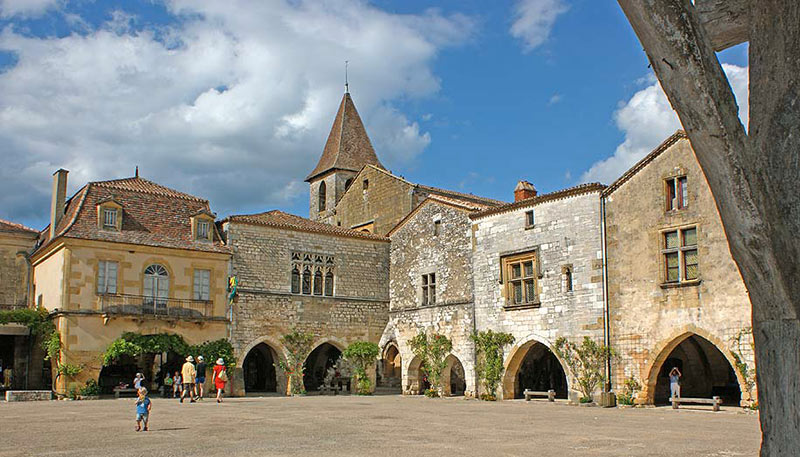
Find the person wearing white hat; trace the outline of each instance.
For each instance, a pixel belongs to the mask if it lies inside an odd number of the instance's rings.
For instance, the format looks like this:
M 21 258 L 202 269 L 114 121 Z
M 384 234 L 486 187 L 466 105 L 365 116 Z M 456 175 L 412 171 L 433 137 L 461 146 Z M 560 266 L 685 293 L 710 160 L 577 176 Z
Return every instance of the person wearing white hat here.
M 228 378 L 223 358 L 218 358 L 215 365 L 213 369 L 213 373 L 212 380 L 217 391 L 217 395 L 216 397 L 217 403 L 222 403 L 222 395 L 224 392 L 225 386 L 228 380 Z
M 183 365 L 181 374 L 183 382 L 183 388 L 179 402 L 183 403 L 184 398 L 188 392 L 191 403 L 195 402 L 194 396 L 194 383 L 196 376 L 196 372 L 194 364 L 193 365 L 194 359 L 191 355 L 186 358 L 186 361 Z

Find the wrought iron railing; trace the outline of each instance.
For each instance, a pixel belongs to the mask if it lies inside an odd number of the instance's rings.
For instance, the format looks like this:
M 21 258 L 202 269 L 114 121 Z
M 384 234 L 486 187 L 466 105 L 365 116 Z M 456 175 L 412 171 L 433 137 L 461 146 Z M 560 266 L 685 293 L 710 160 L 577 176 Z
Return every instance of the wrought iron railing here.
M 203 318 L 212 317 L 214 304 L 210 301 L 166 298 L 159 298 L 137 295 L 115 294 L 98 295 L 99 307 L 104 313 L 113 314 L 136 315 L 147 315 L 182 318 Z

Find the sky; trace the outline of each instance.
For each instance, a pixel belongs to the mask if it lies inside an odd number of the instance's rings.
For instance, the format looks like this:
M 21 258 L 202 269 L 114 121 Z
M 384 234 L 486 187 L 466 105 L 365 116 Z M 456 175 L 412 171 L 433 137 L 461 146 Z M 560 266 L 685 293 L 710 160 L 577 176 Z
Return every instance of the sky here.
M 0 0 L 0 217 L 40 229 L 48 223 L 52 175 L 59 167 L 69 170 L 69 195 L 87 182 L 130 177 L 138 165 L 141 177 L 208 199 L 219 217 L 278 209 L 307 217 L 309 195 L 304 179 L 319 159 L 344 90 L 346 60 L 350 91 L 380 160 L 387 168 L 411 181 L 508 201 L 518 180 L 530 180 L 541 194 L 587 182 L 610 183 L 680 127 L 627 20 L 615 1 L 577 0 L 444 0 L 436 2 L 413 0 Z M 739 103 L 741 120 L 747 125 L 747 44 L 743 44 L 718 54 Z

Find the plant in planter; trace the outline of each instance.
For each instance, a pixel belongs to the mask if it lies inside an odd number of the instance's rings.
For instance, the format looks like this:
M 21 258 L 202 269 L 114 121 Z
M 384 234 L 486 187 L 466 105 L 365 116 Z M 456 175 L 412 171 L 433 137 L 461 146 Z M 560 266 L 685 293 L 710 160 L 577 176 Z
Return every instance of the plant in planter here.
M 349 345 L 344 351 L 342 355 L 349 363 L 353 365 L 357 384 L 357 391 L 359 395 L 371 395 L 372 383 L 368 376 L 367 369 L 373 366 L 380 352 L 380 348 L 376 343 L 361 341 L 357 341 Z
M 495 393 L 503 374 L 504 369 L 503 356 L 505 347 L 513 343 L 515 339 L 512 334 L 501 332 L 495 332 L 490 330 L 471 334 L 471 339 L 475 342 L 477 355 L 476 371 L 483 386 L 486 391 L 479 397 L 483 400 L 495 401 L 496 397 Z
M 603 369 L 606 359 L 614 354 L 610 347 L 599 344 L 587 336 L 580 345 L 571 342 L 563 337 L 557 339 L 554 346 L 554 351 L 569 368 L 577 383 L 581 396 L 580 403 L 591 403 L 593 393 L 605 380 Z
M 420 371 L 427 377 L 430 384 L 430 393 L 426 391 L 426 396 L 433 397 L 441 396 L 442 392 L 441 375 L 446 366 L 446 357 L 452 350 L 452 341 L 443 335 L 438 333 L 433 333 L 429 336 L 421 330 L 410 342 L 413 353 L 421 359 Z
M 100 388 L 96 380 L 91 379 L 86 382 L 84 387 L 80 389 L 80 398 L 85 399 L 93 397 L 98 397 L 100 393 Z
M 279 339 L 286 349 L 287 353 L 287 360 L 279 360 L 276 365 L 285 371 L 287 378 L 287 395 L 300 395 L 306 393 L 303 381 L 304 371 L 304 360 L 311 350 L 313 339 L 312 334 L 294 329 L 289 333 L 284 335 Z

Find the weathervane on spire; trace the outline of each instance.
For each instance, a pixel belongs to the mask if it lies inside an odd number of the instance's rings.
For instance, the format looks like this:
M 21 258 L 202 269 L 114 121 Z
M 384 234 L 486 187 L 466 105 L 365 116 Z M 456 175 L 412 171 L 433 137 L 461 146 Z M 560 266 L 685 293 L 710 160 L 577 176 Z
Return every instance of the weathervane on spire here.
M 345 92 L 348 93 L 349 93 L 348 71 L 348 66 L 349 62 L 347 59 L 345 62 Z

